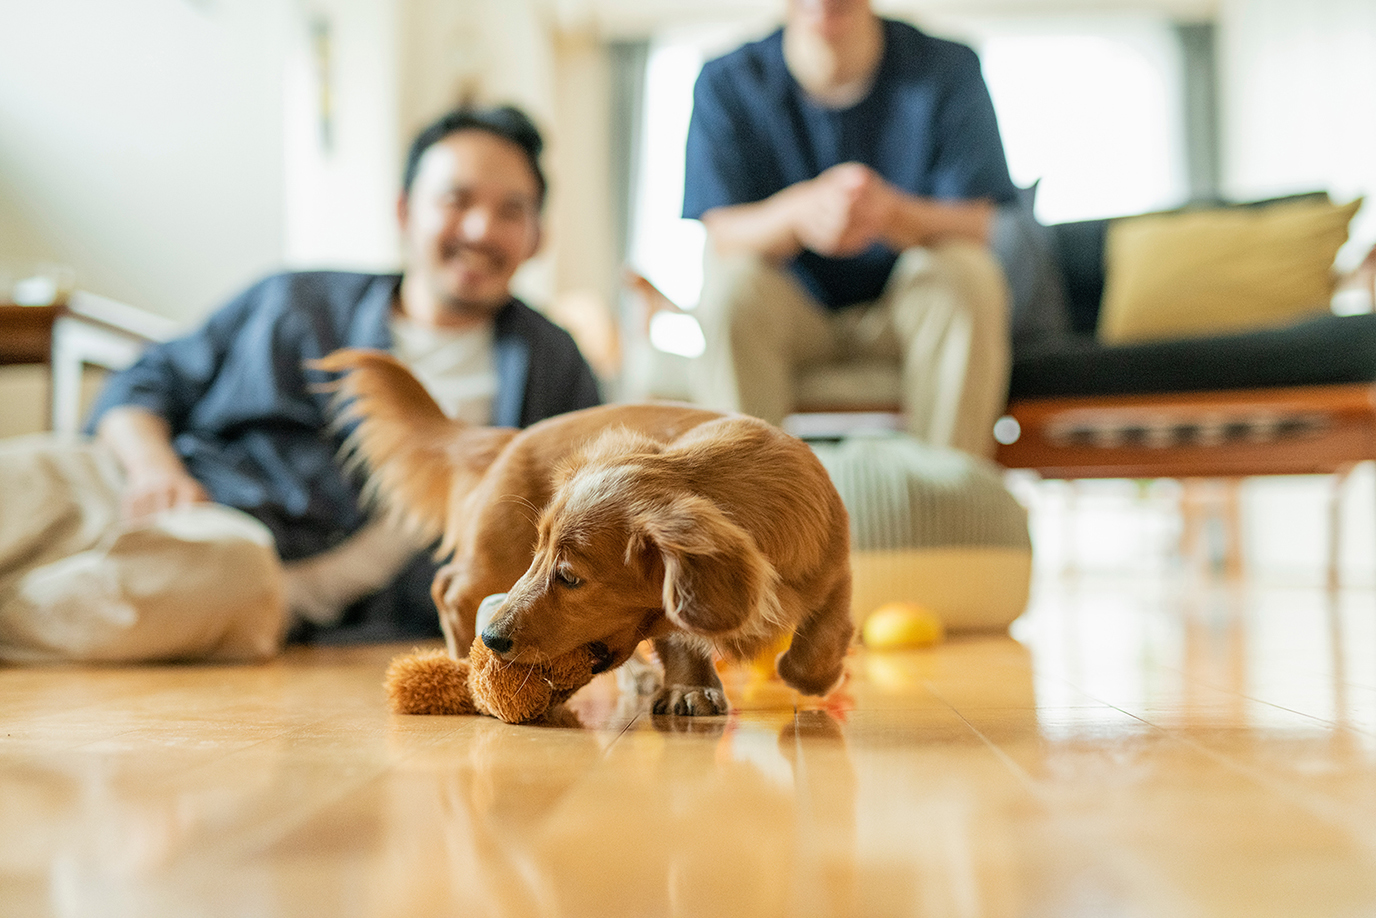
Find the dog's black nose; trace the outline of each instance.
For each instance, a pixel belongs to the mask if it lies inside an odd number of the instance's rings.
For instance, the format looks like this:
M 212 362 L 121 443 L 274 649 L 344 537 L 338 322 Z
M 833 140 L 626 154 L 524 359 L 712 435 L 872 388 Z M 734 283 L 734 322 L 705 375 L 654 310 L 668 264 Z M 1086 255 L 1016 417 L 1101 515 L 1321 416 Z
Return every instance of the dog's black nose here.
M 484 645 L 495 653 L 501 654 L 510 650 L 513 644 L 512 639 L 493 632 L 490 628 L 484 630 L 481 635 Z

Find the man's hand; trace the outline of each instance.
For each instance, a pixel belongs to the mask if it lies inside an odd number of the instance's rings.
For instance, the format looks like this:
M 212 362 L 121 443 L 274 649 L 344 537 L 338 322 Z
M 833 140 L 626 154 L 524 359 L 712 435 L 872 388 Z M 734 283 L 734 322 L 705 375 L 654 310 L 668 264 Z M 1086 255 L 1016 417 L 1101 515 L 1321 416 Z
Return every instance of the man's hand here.
M 144 468 L 137 471 L 131 471 L 121 501 L 122 512 L 125 519 L 134 520 L 165 510 L 184 505 L 207 502 L 211 499 L 203 486 L 182 468 Z
M 714 245 L 722 254 L 753 253 L 782 263 L 806 249 L 827 257 L 850 257 L 880 242 L 896 253 L 915 246 L 930 246 L 953 238 L 987 245 L 995 205 L 986 200 L 942 201 L 912 195 L 891 184 L 867 165 L 851 162 L 833 166 L 814 178 L 793 185 L 759 202 L 715 208 L 703 214 L 702 220 Z
M 825 171 L 815 178 L 797 186 L 797 201 L 792 230 L 802 247 L 828 257 L 849 257 L 860 253 L 875 243 L 886 239 L 894 223 L 899 193 L 875 171 L 859 163 L 843 163 Z
M 165 419 L 142 408 L 126 406 L 109 410 L 101 420 L 97 430 L 97 437 L 112 450 L 125 471 L 126 483 L 122 499 L 122 511 L 125 519 L 133 520 L 174 507 L 208 501 L 209 495 L 201 484 L 189 474 L 171 444 L 170 428 Z
M 914 201 L 865 165 L 853 162 L 836 165 L 814 178 L 794 184 L 759 202 L 715 208 L 701 217 L 717 249 L 725 254 L 737 252 L 755 253 L 781 262 L 807 249 L 828 257 L 850 257 L 881 241 L 899 249 L 907 246 L 893 246 L 907 202 Z

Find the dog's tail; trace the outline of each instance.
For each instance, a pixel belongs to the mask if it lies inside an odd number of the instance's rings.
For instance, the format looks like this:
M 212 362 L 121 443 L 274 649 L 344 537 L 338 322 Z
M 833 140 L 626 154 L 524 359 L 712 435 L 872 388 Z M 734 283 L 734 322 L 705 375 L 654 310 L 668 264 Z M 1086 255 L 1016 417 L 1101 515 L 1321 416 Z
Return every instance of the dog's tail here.
M 371 500 L 379 498 L 391 508 L 398 511 L 426 538 L 433 539 L 445 533 L 452 503 L 463 499 L 517 430 L 510 428 L 478 427 L 447 417 L 418 380 L 400 362 L 385 352 L 366 349 L 343 349 L 309 363 L 307 367 L 344 375 L 322 387 L 334 391 L 339 421 L 360 420 L 346 443 L 346 463 L 365 463 L 370 472 L 365 492 Z

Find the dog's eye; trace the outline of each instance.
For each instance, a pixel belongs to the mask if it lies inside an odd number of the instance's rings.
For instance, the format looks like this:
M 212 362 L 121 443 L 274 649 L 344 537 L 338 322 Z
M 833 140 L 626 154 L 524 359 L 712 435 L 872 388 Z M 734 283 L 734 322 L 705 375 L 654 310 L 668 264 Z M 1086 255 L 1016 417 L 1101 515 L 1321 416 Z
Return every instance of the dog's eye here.
M 561 569 L 556 571 L 555 577 L 558 583 L 566 587 L 577 587 L 582 583 L 581 579 L 573 575 L 566 570 Z

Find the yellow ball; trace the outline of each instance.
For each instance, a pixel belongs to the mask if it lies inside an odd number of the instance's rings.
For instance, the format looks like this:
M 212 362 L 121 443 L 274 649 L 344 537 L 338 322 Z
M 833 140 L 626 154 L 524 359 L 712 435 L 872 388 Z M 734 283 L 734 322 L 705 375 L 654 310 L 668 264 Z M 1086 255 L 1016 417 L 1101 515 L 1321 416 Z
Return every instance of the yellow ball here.
M 890 602 L 879 607 L 866 619 L 862 631 L 862 638 L 867 647 L 878 650 L 894 650 L 927 646 L 940 642 L 944 636 L 944 626 L 936 613 L 924 606 L 910 602 Z

